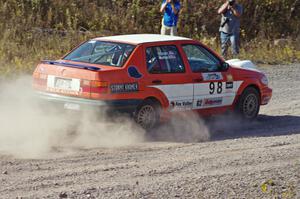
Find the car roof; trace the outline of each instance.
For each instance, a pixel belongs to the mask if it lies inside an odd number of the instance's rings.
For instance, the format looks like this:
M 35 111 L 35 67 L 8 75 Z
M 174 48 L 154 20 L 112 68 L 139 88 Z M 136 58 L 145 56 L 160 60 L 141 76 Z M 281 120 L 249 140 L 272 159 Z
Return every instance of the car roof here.
M 186 40 L 193 40 L 188 38 L 176 36 L 163 35 L 155 34 L 133 34 L 129 35 L 121 35 L 113 36 L 101 37 L 95 38 L 95 40 L 108 41 L 118 42 L 125 43 L 136 44 L 136 45 L 144 43 L 159 42 L 171 41 Z

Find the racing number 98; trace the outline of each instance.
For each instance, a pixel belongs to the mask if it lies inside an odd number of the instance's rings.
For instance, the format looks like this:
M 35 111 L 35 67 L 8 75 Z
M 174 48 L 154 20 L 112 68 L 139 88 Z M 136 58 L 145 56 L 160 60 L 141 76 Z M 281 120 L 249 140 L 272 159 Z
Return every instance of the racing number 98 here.
M 209 85 L 209 89 L 210 89 L 209 93 L 211 94 L 215 94 L 213 93 L 217 92 L 217 94 L 221 94 L 222 93 L 222 89 L 223 83 L 221 82 L 211 82 Z

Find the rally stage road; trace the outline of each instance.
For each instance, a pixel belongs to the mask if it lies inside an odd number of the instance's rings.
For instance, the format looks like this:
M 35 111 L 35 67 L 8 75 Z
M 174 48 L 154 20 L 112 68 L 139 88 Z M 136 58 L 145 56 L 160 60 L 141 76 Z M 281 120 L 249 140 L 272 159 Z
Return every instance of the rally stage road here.
M 270 104 L 262 108 L 258 120 L 250 125 L 231 125 L 228 121 L 216 127 L 217 122 L 207 121 L 211 135 L 210 141 L 195 143 L 184 143 L 168 141 L 160 141 L 140 143 L 125 147 L 111 148 L 97 148 L 86 150 L 78 150 L 74 153 L 55 157 L 39 159 L 20 159 L 4 154 L 0 154 L 0 198 L 300 198 L 300 64 L 284 66 L 269 66 L 259 67 L 268 75 L 274 96 Z

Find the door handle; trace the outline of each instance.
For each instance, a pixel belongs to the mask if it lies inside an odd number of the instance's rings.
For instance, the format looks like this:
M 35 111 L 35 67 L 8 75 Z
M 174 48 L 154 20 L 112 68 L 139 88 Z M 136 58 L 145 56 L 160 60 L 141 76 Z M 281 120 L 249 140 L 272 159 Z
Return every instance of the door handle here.
M 155 84 L 161 84 L 163 82 L 160 80 L 153 80 L 152 83 Z
M 204 80 L 201 78 L 197 78 L 199 79 L 195 79 L 192 81 L 197 82 L 202 82 Z

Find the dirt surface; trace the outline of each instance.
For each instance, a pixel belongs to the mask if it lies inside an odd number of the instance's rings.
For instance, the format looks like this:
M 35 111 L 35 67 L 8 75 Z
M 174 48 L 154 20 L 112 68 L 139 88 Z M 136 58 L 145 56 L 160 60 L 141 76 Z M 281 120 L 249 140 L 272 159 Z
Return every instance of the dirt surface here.
M 107 147 L 84 150 L 78 149 L 70 154 L 61 154 L 53 152 L 48 158 L 38 159 L 18 159 L 3 153 L 0 157 L 0 198 L 300 198 L 300 64 L 285 66 L 271 66 L 259 67 L 268 75 L 271 86 L 274 90 L 274 95 L 270 104 L 262 108 L 258 120 L 250 124 L 239 125 L 222 118 L 216 118 L 206 124 L 211 135 L 210 141 L 198 143 L 185 143 L 166 141 L 139 143 L 124 147 L 111 148 Z

